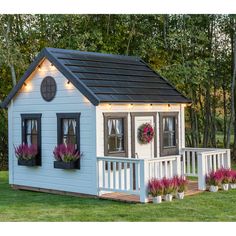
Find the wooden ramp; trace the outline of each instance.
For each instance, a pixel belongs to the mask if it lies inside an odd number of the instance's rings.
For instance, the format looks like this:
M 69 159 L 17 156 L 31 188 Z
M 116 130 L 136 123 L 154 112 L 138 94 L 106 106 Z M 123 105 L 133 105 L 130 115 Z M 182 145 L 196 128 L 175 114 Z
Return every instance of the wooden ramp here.
M 140 199 L 139 195 L 135 195 L 123 193 L 113 192 L 111 193 L 107 193 L 103 194 L 98 198 L 104 199 L 118 201 L 126 202 L 131 203 L 140 203 Z M 188 186 L 188 190 L 186 191 L 185 196 L 190 196 L 198 194 L 204 191 L 198 190 L 198 182 L 196 181 L 190 181 Z M 151 200 L 153 199 L 149 198 L 149 202 L 153 201 Z

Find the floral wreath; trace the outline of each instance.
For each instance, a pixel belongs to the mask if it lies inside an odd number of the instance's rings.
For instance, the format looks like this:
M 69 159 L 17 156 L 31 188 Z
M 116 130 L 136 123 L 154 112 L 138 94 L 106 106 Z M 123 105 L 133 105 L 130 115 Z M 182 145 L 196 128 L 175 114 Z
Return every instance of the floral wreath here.
M 138 128 L 138 138 L 140 142 L 140 143 L 145 144 L 149 143 L 151 142 L 153 138 L 155 133 L 154 130 L 154 129 L 151 124 L 147 123 L 143 124 Z

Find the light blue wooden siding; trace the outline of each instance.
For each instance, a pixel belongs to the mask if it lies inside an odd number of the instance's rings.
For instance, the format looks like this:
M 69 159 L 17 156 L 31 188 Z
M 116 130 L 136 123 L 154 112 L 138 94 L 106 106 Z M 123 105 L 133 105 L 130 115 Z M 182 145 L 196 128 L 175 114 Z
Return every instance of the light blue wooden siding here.
M 9 180 L 11 184 L 23 185 L 28 186 L 67 191 L 89 194 L 97 194 L 96 167 L 96 109 L 78 90 L 74 88 L 72 84 L 67 85 L 67 79 L 59 72 L 45 59 L 41 67 L 41 71 L 36 71 L 27 82 L 27 87 L 23 86 L 21 90 L 15 98 L 13 103 L 9 107 L 9 162 L 10 176 Z M 57 143 L 57 120 L 56 113 L 60 113 L 81 112 L 80 124 L 81 148 L 83 155 L 81 162 L 81 170 L 62 170 L 53 168 L 53 162 L 54 160 L 52 152 Z M 21 113 L 42 113 L 42 167 L 26 167 L 17 165 L 17 160 L 14 155 L 14 150 L 13 145 L 19 145 L 21 142 Z M 46 76 L 53 76 L 57 84 L 57 92 L 56 96 L 51 102 L 47 102 L 42 99 L 40 92 L 40 86 L 42 79 Z

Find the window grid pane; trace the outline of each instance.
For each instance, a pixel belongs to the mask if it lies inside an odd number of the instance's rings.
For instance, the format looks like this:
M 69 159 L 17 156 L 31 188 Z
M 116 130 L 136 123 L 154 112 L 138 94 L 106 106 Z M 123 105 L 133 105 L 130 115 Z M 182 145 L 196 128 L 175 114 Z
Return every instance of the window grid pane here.
M 75 144 L 77 148 L 77 144 L 76 129 L 76 119 L 62 119 L 62 143 L 67 144 Z
M 25 128 L 24 126 L 25 130 L 25 139 L 24 137 L 25 142 L 29 145 L 34 144 L 34 145 L 38 145 L 38 127 L 37 120 L 35 119 L 26 119 L 24 123 L 25 123 Z
M 108 119 L 108 152 L 112 153 L 119 152 L 123 152 L 124 150 L 124 126 L 124 120 L 123 118 L 120 118 L 116 119 Z
M 175 117 L 164 117 L 163 120 L 163 147 L 165 148 L 176 147 L 176 132 L 175 121 Z

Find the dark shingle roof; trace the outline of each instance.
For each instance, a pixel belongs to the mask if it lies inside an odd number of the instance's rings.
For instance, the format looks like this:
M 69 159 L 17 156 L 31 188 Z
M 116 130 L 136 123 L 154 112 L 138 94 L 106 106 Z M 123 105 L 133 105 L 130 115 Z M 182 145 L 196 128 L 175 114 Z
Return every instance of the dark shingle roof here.
M 114 55 L 98 53 L 83 52 L 75 50 L 70 50 L 51 48 L 44 48 L 34 62 L 30 66 L 19 82 L 2 104 L 5 107 L 20 88 L 25 80 L 29 76 L 40 61 L 45 57 L 51 61 L 64 75 L 68 79 L 72 82 L 75 87 L 82 93 L 95 105 L 103 102 L 130 103 L 188 103 L 191 101 L 174 88 L 170 83 L 153 70 L 141 59 L 137 57 Z

